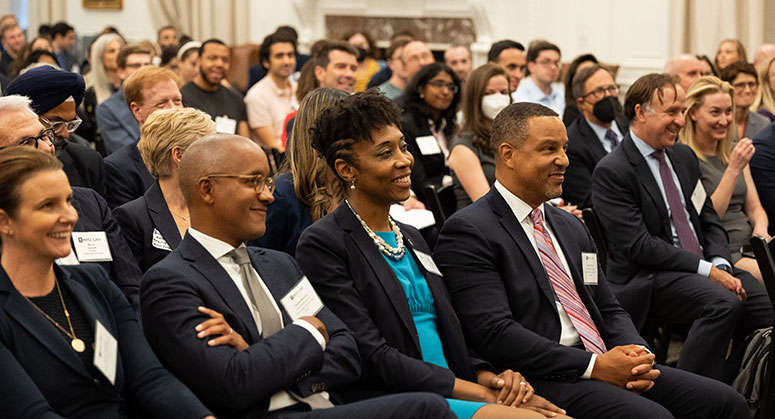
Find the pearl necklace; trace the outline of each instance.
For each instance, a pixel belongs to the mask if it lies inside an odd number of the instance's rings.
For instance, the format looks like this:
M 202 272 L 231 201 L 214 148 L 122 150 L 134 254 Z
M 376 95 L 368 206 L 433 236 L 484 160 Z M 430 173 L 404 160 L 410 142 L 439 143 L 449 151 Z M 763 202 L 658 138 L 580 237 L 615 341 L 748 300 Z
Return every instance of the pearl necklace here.
M 396 237 L 397 245 L 395 248 L 391 246 L 387 243 L 369 227 L 353 208 L 347 199 L 344 200 L 350 209 L 374 243 L 383 254 L 392 260 L 397 261 L 401 260 L 405 254 L 406 250 L 403 243 L 403 236 L 397 224 L 389 217 L 388 218 L 391 228 Z

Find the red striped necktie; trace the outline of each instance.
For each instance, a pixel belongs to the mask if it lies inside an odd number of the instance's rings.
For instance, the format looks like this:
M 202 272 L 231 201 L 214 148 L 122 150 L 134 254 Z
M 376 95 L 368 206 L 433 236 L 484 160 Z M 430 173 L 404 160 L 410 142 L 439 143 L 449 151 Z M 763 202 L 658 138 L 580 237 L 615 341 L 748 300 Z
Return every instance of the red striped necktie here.
M 535 207 L 529 215 L 534 227 L 533 232 L 541 261 L 549 278 L 557 298 L 570 318 L 572 323 L 578 332 L 586 350 L 593 353 L 602 354 L 606 352 L 606 348 L 602 338 L 578 293 L 573 282 L 561 263 L 548 231 L 544 228 L 541 210 Z

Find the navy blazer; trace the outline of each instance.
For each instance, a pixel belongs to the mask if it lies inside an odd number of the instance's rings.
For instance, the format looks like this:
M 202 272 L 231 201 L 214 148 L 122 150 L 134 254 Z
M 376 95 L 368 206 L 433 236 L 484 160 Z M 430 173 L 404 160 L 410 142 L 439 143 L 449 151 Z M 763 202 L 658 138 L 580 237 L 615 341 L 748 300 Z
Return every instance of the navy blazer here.
M 118 340 L 118 354 L 115 386 L 107 380 L 94 377 L 57 328 L 37 311 L 14 287 L 4 270 L 0 267 L 0 366 L 4 379 L 0 381 L 0 407 L 3 417 L 21 418 L 38 417 L 52 418 L 57 417 L 121 418 L 122 400 L 134 402 L 149 414 L 160 417 L 202 418 L 210 413 L 193 394 L 161 365 L 148 344 L 127 301 L 101 268 L 86 264 L 80 266 L 54 267 L 60 286 L 69 290 L 92 329 L 96 327 L 94 322 L 98 321 Z
M 750 161 L 750 170 L 754 182 L 762 205 L 770 220 L 769 231 L 769 235 L 775 235 L 775 124 L 771 124 L 754 137 L 753 141 L 756 151 Z
M 106 153 L 110 154 L 122 147 L 134 143 L 140 136 L 140 129 L 137 121 L 127 105 L 123 88 L 119 88 L 117 91 L 113 92 L 109 98 L 102 103 L 97 105 L 95 112 L 97 124 L 103 141 Z
M 626 284 L 635 306 L 624 300 L 639 327 L 645 320 L 648 310 L 653 282 L 649 277 L 660 272 L 696 272 L 700 261 L 699 257 L 674 245 L 667 207 L 656 181 L 645 160 L 628 132 L 618 148 L 600 161 L 593 174 L 592 194 L 593 204 L 608 244 L 608 279 L 615 284 Z M 727 235 L 708 195 L 700 213 L 695 210 L 691 196 L 700 178 L 700 171 L 697 157 L 687 145 L 676 144 L 665 151 L 678 177 L 692 224 L 707 261 L 717 256 L 731 261 Z
M 425 197 L 424 188 L 428 185 L 441 186 L 443 177 L 450 174 L 449 168 L 445 165 L 445 157 L 443 153 L 423 155 L 416 141 L 417 137 L 432 136 L 432 135 L 427 115 L 417 115 L 406 112 L 402 115 L 401 130 L 405 137 L 407 143 L 408 149 L 414 158 L 414 165 L 412 168 L 411 177 L 412 189 L 420 201 L 425 202 Z
M 538 255 L 513 212 L 494 186 L 484 198 L 457 212 L 444 223 L 433 255 L 444 277 L 467 339 L 481 355 L 498 369 L 512 368 L 529 377 L 542 379 L 575 382 L 588 367 L 591 355 L 585 349 L 560 345 L 561 327 L 552 286 Z M 646 345 L 638 334 L 627 312 L 621 307 L 608 285 L 604 273 L 598 268 L 598 285 L 583 285 L 581 252 L 597 253 L 596 247 L 583 222 L 573 215 L 549 205 L 544 205 L 546 218 L 568 263 L 573 281 L 608 349 L 620 345 L 635 344 Z
M 408 251 L 405 257 L 413 257 L 424 276 L 434 297 L 440 335 L 449 369 L 423 361 L 417 333 L 405 292 L 391 268 L 346 204 L 342 203 L 335 211 L 319 220 L 304 231 L 297 247 L 297 259 L 301 267 L 325 302 L 355 333 L 363 362 L 362 384 L 357 389 L 353 388 L 348 396 L 353 399 L 386 392 L 428 391 L 447 396 L 451 395 L 455 377 L 475 382 L 477 369 L 492 369 L 489 365 L 469 353 L 460 324 L 450 302 L 443 278 L 427 271 L 416 256 L 416 250 L 430 255 L 430 250 L 418 231 L 410 226 L 399 223 Z
M 142 322 L 148 339 L 160 360 L 215 412 L 217 417 L 247 418 L 261 417 L 267 410 L 271 396 L 279 390 L 290 389 L 305 397 L 321 390 L 336 391 L 336 387 L 356 381 L 360 373 L 360 360 L 353 335 L 335 315 L 325 308 L 315 316 L 326 325 L 330 340 L 324 352 L 308 330 L 293 324 L 279 302 L 303 275 L 289 255 L 276 251 L 249 247 L 248 252 L 254 267 L 280 307 L 285 327 L 265 340 L 259 335 L 252 315 L 239 290 L 227 273 L 205 248 L 187 233 L 179 247 L 145 273 L 141 288 Z M 220 312 L 235 332 L 239 333 L 250 347 L 241 352 L 228 345 L 210 347 L 205 339 L 198 339 L 194 327 L 210 317 L 197 311 L 200 305 Z
M 75 186 L 93 189 L 102 196 L 106 196 L 105 173 L 105 167 L 102 156 L 96 151 L 88 147 L 71 142 L 63 149 L 57 153 L 57 157 L 62 163 L 69 182 L 71 186 Z
M 112 281 L 118 286 L 129 301 L 132 307 L 139 313 L 139 304 L 138 295 L 142 273 L 134 260 L 130 249 L 121 233 L 121 229 L 109 209 L 106 201 L 92 189 L 73 187 L 73 199 L 72 203 L 79 216 L 78 220 L 74 227 L 75 232 L 105 231 L 112 257 L 112 262 L 92 262 L 100 265 L 109 275 Z
M 567 153 L 569 164 L 565 173 L 565 180 L 563 184 L 562 198 L 582 209 L 592 207 L 591 192 L 592 174 L 597 163 L 608 154 L 594 131 L 584 116 L 580 115 L 567 129 L 568 142 Z M 616 115 L 615 122 L 620 132 L 624 134 L 628 133 L 629 128 L 626 119 L 621 115 Z
M 115 208 L 142 196 L 149 187 L 153 184 L 155 180 L 148 171 L 137 148 L 137 143 L 139 140 L 131 144 L 121 148 L 109 156 L 105 158 L 106 179 L 107 191 L 106 198 L 108 203 L 111 208 Z
M 296 246 L 302 231 L 312 224 L 310 207 L 300 201 L 296 195 L 293 182 L 293 177 L 291 173 L 283 173 L 276 177 L 276 185 L 274 193 L 274 201 L 267 206 L 266 231 L 262 237 L 248 242 L 249 245 L 283 251 L 295 257 Z
M 114 209 L 113 214 L 120 227 L 123 235 L 131 250 L 140 269 L 144 273 L 152 266 L 165 257 L 180 244 L 182 238 L 157 181 L 147 190 L 143 196 Z M 154 238 L 155 231 L 161 236 L 171 250 L 165 249 L 163 243 L 155 243 Z

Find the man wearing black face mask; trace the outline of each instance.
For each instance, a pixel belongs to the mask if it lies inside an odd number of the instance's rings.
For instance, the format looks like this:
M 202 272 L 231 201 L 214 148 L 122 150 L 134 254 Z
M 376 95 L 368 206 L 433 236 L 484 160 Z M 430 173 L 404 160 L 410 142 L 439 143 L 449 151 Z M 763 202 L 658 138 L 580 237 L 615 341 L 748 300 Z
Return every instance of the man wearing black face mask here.
M 576 205 L 581 209 L 592 206 L 590 189 L 593 170 L 599 161 L 617 146 L 628 129 L 628 124 L 622 113 L 622 109 L 617 97 L 618 89 L 611 72 L 605 67 L 595 64 L 578 72 L 574 78 L 572 90 L 582 117 L 576 119 L 568 128 L 567 133 L 569 142 L 567 152 L 569 166 L 566 170 L 562 196 L 566 203 Z

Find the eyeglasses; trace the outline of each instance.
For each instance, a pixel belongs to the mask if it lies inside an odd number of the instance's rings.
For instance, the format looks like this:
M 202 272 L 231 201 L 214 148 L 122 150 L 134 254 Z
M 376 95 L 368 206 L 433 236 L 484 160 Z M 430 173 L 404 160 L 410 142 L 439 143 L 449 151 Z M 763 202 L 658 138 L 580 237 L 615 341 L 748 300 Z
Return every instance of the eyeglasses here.
M 755 89 L 758 85 L 758 83 L 753 81 L 748 81 L 750 82 L 742 82 L 734 83 L 733 86 L 736 89 L 744 90 L 747 87 L 751 89 L 751 90 Z
M 257 195 L 263 192 L 265 188 L 269 190 L 270 194 L 274 192 L 275 185 L 273 177 L 266 177 L 261 174 L 252 175 L 230 174 L 212 174 L 203 177 L 206 178 L 237 178 L 250 183 Z
M 452 83 L 446 83 L 440 80 L 436 80 L 427 84 L 429 85 L 439 89 L 444 88 L 446 87 L 452 94 L 456 94 L 459 90 L 458 86 Z
M 553 60 L 545 59 L 547 60 L 536 61 L 536 64 L 547 67 L 554 66 L 555 66 L 559 68 L 563 65 L 557 60 L 558 61 Z
M 0 147 L 2 149 L 12 146 L 31 146 L 37 148 L 40 140 L 49 147 L 53 146 L 56 137 L 53 128 L 43 129 L 39 135 L 34 137 L 32 136 L 25 137 L 20 140 L 15 144 L 7 146 Z
M 619 90 L 617 85 L 606 86 L 600 87 L 586 94 L 582 97 L 592 96 L 596 99 L 601 99 L 607 95 L 614 96 L 618 94 Z
M 75 131 L 79 127 L 82 122 L 82 120 L 76 115 L 74 119 L 69 121 L 53 121 L 53 122 L 42 116 L 39 116 L 39 120 L 45 125 L 56 132 L 58 132 L 66 127 L 67 131 L 71 133 Z

